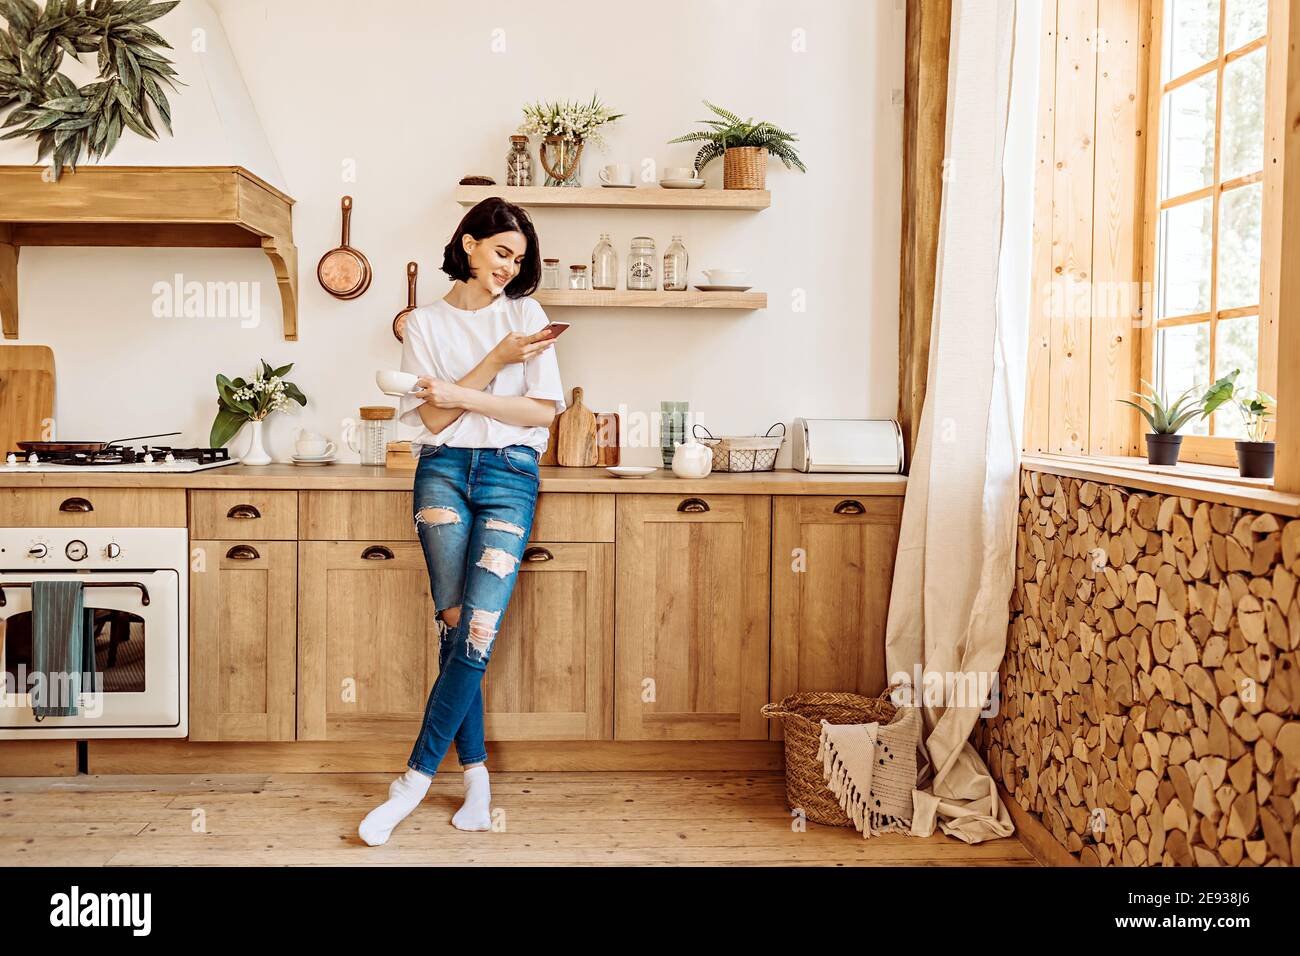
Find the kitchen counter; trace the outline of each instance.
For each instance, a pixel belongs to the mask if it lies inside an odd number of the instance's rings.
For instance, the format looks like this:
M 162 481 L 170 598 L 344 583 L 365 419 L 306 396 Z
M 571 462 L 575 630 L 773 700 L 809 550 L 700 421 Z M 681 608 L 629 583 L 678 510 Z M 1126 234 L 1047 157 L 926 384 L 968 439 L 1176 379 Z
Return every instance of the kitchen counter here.
M 36 472 L 24 465 L 0 466 L 0 488 L 44 487 L 330 490 L 411 490 L 414 472 L 390 470 L 383 467 L 347 463 L 311 468 L 282 463 L 265 466 L 233 465 L 190 473 L 147 474 L 97 471 L 91 467 L 79 472 Z M 808 474 L 790 470 L 749 473 L 715 473 L 704 479 L 680 479 L 664 468 L 641 479 L 619 479 L 600 468 L 541 467 L 541 492 L 823 495 L 903 496 L 907 478 L 899 475 L 841 474 Z

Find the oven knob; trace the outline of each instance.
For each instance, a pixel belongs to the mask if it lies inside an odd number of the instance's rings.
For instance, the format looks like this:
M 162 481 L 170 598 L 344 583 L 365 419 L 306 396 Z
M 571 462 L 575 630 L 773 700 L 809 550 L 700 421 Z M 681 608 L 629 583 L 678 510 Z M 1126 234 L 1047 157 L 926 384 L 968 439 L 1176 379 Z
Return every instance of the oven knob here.
M 70 560 L 77 561 L 83 560 L 87 557 L 88 549 L 85 542 L 77 539 L 74 539 L 68 543 L 65 549 L 65 554 Z
M 121 553 L 120 545 L 115 542 L 111 542 L 106 545 L 104 551 L 105 557 L 110 558 L 110 559 L 119 557 Z
M 42 542 L 33 543 L 29 548 L 28 555 L 34 558 L 42 558 L 46 556 L 48 552 L 48 548 L 46 544 Z

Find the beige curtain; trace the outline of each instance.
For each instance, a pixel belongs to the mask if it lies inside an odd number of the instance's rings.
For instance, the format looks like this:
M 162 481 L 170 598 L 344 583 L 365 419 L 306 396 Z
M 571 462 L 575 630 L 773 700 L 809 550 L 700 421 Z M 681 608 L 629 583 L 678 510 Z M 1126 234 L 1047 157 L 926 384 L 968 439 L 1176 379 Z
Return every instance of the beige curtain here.
M 925 753 L 914 801 L 913 835 L 928 836 L 937 828 L 970 843 L 1011 835 L 1014 827 L 983 761 L 968 741 L 1004 654 L 1014 565 L 1014 542 L 1026 355 L 1039 21 L 1039 0 L 953 0 L 945 171 L 927 390 L 904 508 L 887 631 L 887 665 L 892 680 L 909 680 L 923 712 Z

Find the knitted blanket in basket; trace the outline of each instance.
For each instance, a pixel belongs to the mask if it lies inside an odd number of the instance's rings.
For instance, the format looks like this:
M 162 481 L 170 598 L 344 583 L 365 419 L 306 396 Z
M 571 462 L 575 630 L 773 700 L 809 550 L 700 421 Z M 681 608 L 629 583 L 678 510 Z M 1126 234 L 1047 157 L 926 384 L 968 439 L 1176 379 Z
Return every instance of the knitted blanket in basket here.
M 919 710 L 914 707 L 900 707 L 891 723 L 835 724 L 821 720 L 821 735 L 817 757 L 823 760 L 823 771 L 828 787 L 837 798 L 842 809 L 865 838 L 887 832 L 910 833 L 913 810 L 913 793 L 917 780 L 917 753 L 922 725 Z

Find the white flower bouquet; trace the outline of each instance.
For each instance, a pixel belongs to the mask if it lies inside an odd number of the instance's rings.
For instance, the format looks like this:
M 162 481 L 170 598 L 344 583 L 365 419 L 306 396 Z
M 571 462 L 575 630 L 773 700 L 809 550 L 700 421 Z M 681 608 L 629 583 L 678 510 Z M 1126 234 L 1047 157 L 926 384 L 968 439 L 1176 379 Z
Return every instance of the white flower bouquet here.
M 246 422 L 261 422 L 268 416 L 293 401 L 304 407 L 307 403 L 306 396 L 292 383 L 283 378 L 292 369 L 292 364 L 274 369 L 263 359 L 254 379 L 248 383 L 242 378 L 229 379 L 221 374 L 216 375 L 218 411 L 210 432 L 210 446 L 219 448 L 229 442 Z

